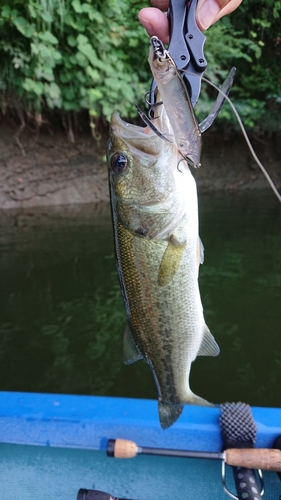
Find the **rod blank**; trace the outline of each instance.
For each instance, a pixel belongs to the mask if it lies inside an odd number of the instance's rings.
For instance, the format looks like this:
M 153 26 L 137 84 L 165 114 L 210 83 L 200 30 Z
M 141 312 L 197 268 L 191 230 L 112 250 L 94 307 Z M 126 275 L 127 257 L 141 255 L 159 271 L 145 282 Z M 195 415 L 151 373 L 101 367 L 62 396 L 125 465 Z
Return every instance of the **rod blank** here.
M 228 449 L 223 452 L 207 452 L 183 450 L 173 450 L 160 448 L 140 447 L 134 441 L 119 439 L 114 440 L 112 439 L 108 441 L 107 451 L 107 455 L 116 458 L 133 458 L 139 454 L 175 457 L 224 460 L 229 465 L 233 466 L 274 471 L 281 472 L 281 451 L 276 449 L 262 449 L 254 448 Z
M 119 439 L 114 440 L 110 439 L 107 446 L 107 455 L 111 457 L 118 458 L 134 458 L 137 454 L 142 454 L 175 457 L 190 458 L 222 459 L 224 458 L 224 454 L 217 452 L 204 452 L 180 450 L 166 449 L 160 448 L 140 447 L 134 442 L 129 440 Z

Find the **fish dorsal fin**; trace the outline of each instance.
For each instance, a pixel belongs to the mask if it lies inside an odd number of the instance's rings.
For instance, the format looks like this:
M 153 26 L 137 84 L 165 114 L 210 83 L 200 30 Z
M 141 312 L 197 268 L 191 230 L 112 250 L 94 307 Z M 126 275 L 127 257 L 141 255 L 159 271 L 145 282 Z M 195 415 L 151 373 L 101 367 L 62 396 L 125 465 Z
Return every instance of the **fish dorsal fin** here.
M 133 339 L 132 335 L 131 330 L 128 324 L 127 323 L 125 330 L 123 342 L 123 353 L 124 363 L 127 364 L 131 364 L 143 358 L 143 357 L 136 345 Z
M 204 328 L 202 342 L 198 352 L 198 355 L 205 356 L 217 356 L 220 352 L 220 351 L 219 347 L 209 329 L 205 323 Z
M 200 237 L 198 237 L 198 246 L 197 250 L 198 254 L 198 265 L 204 263 L 204 247 L 202 241 Z
M 159 270 L 158 278 L 158 282 L 159 286 L 165 286 L 174 278 L 175 274 L 179 267 L 186 244 L 186 242 L 182 243 L 179 242 L 171 235 L 166 249 L 163 255 Z

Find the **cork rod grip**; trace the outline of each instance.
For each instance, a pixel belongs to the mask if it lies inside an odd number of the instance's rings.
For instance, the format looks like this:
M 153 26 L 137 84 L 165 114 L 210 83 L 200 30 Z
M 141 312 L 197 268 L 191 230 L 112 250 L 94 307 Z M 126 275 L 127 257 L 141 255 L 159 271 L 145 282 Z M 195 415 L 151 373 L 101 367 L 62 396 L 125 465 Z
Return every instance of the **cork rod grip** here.
M 138 451 L 138 447 L 136 443 L 129 440 L 117 439 L 115 440 L 114 453 L 114 457 L 117 458 L 132 458 L 136 456 Z
M 269 470 L 278 472 L 281 471 L 281 451 L 276 449 L 266 449 L 242 448 L 240 449 L 229 449 L 225 451 L 225 460 L 228 465 L 235 466 L 243 467 L 251 469 L 256 469 Z

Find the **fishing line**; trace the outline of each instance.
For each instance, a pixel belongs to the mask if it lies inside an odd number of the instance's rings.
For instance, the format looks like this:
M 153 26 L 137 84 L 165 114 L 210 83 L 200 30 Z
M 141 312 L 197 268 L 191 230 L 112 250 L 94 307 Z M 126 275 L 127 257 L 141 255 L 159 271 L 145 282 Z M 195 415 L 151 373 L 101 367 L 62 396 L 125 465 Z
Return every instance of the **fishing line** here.
M 216 85 L 206 78 L 202 76 L 202 80 L 203 80 L 214 88 L 223 95 L 230 105 L 234 113 L 244 136 L 245 140 L 254 159 L 262 171 L 266 178 L 273 191 L 281 203 L 281 196 L 268 173 L 263 165 L 257 156 L 246 132 L 244 125 L 236 108 L 228 96 Z

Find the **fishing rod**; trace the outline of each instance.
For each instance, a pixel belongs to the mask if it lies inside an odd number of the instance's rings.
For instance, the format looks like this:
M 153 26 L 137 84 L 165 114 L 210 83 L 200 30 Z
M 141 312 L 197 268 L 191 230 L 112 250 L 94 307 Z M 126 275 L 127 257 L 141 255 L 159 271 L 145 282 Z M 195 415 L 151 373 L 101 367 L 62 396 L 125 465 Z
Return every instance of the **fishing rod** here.
M 96 490 L 91 490 L 85 489 L 81 488 L 83 489 L 79 489 L 78 494 L 76 500 L 126 500 L 121 498 L 113 496 L 110 494 L 102 491 Z
M 145 447 L 137 445 L 135 442 L 123 439 L 109 439 L 107 445 L 107 456 L 117 458 L 133 458 L 140 454 L 184 458 L 196 458 L 216 460 L 220 460 L 231 466 L 244 467 L 273 471 L 277 472 L 281 472 L 281 450 L 276 449 L 250 448 L 233 448 L 225 450 L 221 452 L 208 452 L 185 450 L 180 450 L 160 448 Z

